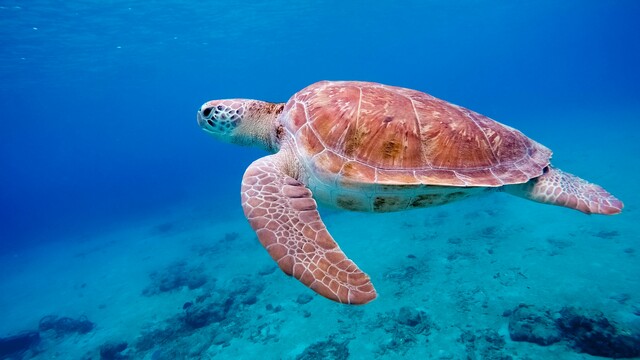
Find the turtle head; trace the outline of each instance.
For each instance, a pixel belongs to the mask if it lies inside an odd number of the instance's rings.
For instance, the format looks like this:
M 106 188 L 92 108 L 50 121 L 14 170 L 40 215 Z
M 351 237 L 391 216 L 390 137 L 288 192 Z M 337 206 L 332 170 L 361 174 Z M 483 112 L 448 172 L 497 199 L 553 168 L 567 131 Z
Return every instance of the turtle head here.
M 231 100 L 216 100 L 210 101 L 202 105 L 197 114 L 197 119 L 198 123 L 202 129 L 216 137 L 226 140 L 231 140 L 235 129 L 239 126 L 246 111 L 246 100 L 236 99 Z
M 254 100 L 242 99 L 210 100 L 201 106 L 197 113 L 197 122 L 203 130 L 222 141 L 245 145 L 254 145 L 273 152 L 278 149 L 276 134 L 276 121 L 278 116 L 282 111 L 284 104 L 278 104 Z

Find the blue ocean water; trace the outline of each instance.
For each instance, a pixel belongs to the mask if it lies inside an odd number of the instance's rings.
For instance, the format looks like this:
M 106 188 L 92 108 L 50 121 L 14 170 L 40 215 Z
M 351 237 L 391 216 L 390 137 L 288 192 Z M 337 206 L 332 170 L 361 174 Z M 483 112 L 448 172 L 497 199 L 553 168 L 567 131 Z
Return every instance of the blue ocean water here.
M 565 294 L 550 294 L 562 306 L 583 306 L 619 314 L 637 326 L 640 309 L 637 257 L 639 235 L 636 182 L 640 167 L 637 139 L 640 114 L 640 3 L 636 1 L 432 1 L 312 2 L 256 1 L 242 3 L 219 1 L 31 1 L 5 0 L 0 3 L 0 252 L 5 260 L 2 311 L 16 314 L 3 322 L 0 337 L 38 328 L 38 319 L 48 313 L 77 317 L 84 314 L 96 322 L 94 342 L 74 333 L 75 340 L 48 339 L 42 330 L 40 350 L 22 354 L 27 358 L 48 358 L 56 351 L 62 359 L 96 352 L 107 341 L 128 341 L 130 358 L 251 358 L 267 350 L 276 358 L 394 358 L 422 355 L 445 359 L 464 354 L 489 358 L 490 346 L 463 340 L 491 328 L 507 354 L 520 359 L 550 356 L 514 343 L 498 315 L 480 329 L 458 327 L 459 333 L 445 336 L 427 301 L 403 294 L 403 311 L 390 304 L 395 292 L 390 284 L 374 311 L 344 309 L 317 297 L 309 306 L 296 295 L 314 295 L 276 271 L 260 284 L 250 283 L 245 287 L 267 289 L 284 281 L 292 290 L 256 293 L 257 303 L 250 299 L 238 306 L 245 317 L 271 319 L 268 326 L 238 329 L 225 322 L 230 337 L 214 341 L 192 329 L 188 333 L 194 343 L 204 344 L 199 352 L 168 356 L 169 348 L 186 340 L 185 330 L 165 334 L 173 343 L 134 346 L 142 331 L 118 330 L 132 324 L 117 318 L 140 293 L 150 271 L 166 266 L 174 278 L 191 268 L 171 261 L 191 258 L 189 250 L 224 260 L 215 287 L 236 275 L 257 276 L 253 264 L 272 265 L 244 221 L 239 202 L 240 179 L 246 167 L 264 152 L 217 142 L 198 128 L 195 113 L 205 100 L 240 97 L 283 102 L 300 89 L 319 80 L 366 80 L 417 89 L 479 112 L 514 127 L 554 150 L 554 163 L 600 184 L 625 201 L 626 209 L 617 217 L 589 217 L 566 210 L 497 197 L 404 215 L 390 215 L 363 236 L 361 227 L 371 223 L 370 215 L 328 212 L 330 231 L 349 255 L 361 258 L 360 267 L 369 269 L 373 279 L 411 283 L 407 271 L 423 271 L 413 260 L 421 252 L 414 237 L 416 232 L 437 238 L 454 249 L 443 259 L 467 259 L 463 269 L 472 269 L 477 250 L 487 253 L 486 244 L 519 230 L 539 231 L 546 245 L 544 258 L 574 254 L 607 270 L 615 262 L 621 267 L 599 273 L 592 285 L 579 279 L 595 278 L 589 271 L 557 283 L 601 289 L 602 302 L 588 303 Z M 524 278 L 539 285 L 550 279 L 535 274 L 535 264 L 522 269 L 499 272 L 511 305 L 534 302 L 535 294 L 510 292 L 509 286 Z M 401 313 L 411 318 L 399 324 L 412 323 L 429 315 L 434 322 L 393 339 L 402 329 L 371 336 L 376 319 L 401 318 Z M 188 293 L 187 286 L 173 298 L 166 295 L 157 322 L 169 319 L 208 293 Z M 112 291 L 133 294 L 119 299 L 82 292 L 112 277 L 127 279 L 126 268 L 134 272 L 139 263 L 141 270 Z M 443 306 L 457 294 L 470 303 L 481 304 L 506 295 L 497 291 L 487 295 L 469 290 L 442 291 L 440 299 L 428 298 Z M 378 269 L 375 250 L 401 253 L 396 260 L 404 270 Z M 296 329 L 287 327 L 288 322 L 310 327 L 309 337 L 286 343 Z M 458 300 L 450 302 L 451 312 L 474 321 Z M 40 285 L 42 271 L 61 281 L 50 288 Z M 167 238 L 177 237 L 191 248 L 163 247 Z M 387 248 L 401 223 L 407 238 Z M 312 322 L 332 313 L 339 325 Z M 100 309 L 119 309 L 101 324 Z M 433 283 L 448 285 L 446 268 L 441 282 L 432 274 Z M 368 335 L 384 345 L 366 347 Z M 208 236 L 224 245 L 206 248 Z M 464 228 L 481 233 L 453 235 Z M 85 300 L 54 302 L 72 296 Z M 79 279 L 95 270 L 96 278 Z M 206 235 L 211 226 L 221 235 Z M 445 317 L 454 325 L 466 321 Z M 157 257 L 166 262 L 143 263 Z M 523 255 L 526 246 L 512 251 Z M 247 254 L 234 254 L 238 246 Z M 46 302 L 48 307 L 28 309 Z

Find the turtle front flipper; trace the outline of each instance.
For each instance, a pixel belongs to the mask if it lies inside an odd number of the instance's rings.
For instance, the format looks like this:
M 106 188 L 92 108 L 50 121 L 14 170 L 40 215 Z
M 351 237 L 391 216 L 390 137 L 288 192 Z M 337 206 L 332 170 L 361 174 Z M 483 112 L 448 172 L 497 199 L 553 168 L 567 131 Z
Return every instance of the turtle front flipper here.
M 523 184 L 511 185 L 505 186 L 505 190 L 510 193 L 533 201 L 572 208 L 588 214 L 600 214 L 611 215 L 620 213 L 623 208 L 623 203 L 600 186 L 589 182 L 574 175 L 564 172 L 559 169 L 549 166 L 541 176 L 533 179 L 528 182 Z
M 285 273 L 293 276 L 321 295 L 338 302 L 350 304 L 363 304 L 373 300 L 377 296 L 368 276 L 364 273 L 345 255 L 330 235 L 321 219 L 310 190 L 283 171 L 284 157 L 280 153 L 258 159 L 249 166 L 244 175 L 242 183 L 242 205 L 246 216 L 262 244 Z

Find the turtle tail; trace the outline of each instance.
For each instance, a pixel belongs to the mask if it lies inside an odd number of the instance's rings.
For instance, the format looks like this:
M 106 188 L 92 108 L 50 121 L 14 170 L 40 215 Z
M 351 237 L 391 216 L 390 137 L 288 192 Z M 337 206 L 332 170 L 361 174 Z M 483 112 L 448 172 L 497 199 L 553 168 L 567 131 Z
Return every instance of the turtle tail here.
M 578 210 L 587 214 L 600 214 L 611 215 L 620 213 L 624 206 L 622 202 L 598 185 L 590 183 L 574 175 L 564 172 L 559 169 L 550 166 L 545 169 L 544 174 L 525 183 L 505 186 L 505 191 L 514 195 L 538 202 L 566 207 Z

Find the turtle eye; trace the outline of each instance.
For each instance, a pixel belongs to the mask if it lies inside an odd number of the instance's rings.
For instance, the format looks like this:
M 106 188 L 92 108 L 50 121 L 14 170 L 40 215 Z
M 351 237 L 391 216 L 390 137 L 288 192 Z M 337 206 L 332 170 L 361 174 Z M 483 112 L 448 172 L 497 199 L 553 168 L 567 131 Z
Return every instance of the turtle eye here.
M 212 108 L 210 107 L 205 109 L 204 108 L 203 112 L 202 112 L 205 117 L 208 117 L 210 114 L 212 110 Z

